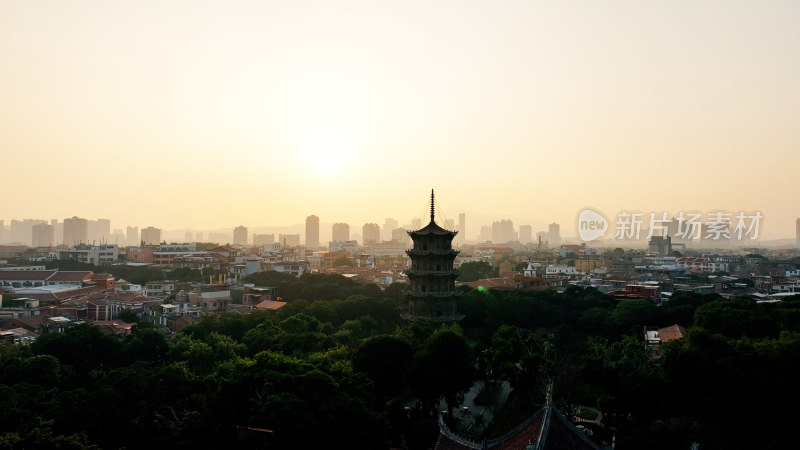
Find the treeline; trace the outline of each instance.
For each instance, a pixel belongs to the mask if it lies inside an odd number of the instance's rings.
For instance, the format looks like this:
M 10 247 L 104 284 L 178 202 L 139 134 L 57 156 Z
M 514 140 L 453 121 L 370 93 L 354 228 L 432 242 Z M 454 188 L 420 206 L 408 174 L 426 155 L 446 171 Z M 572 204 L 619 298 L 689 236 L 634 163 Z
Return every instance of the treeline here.
M 463 393 L 479 378 L 490 384 L 508 381 L 514 389 L 505 410 L 488 429 L 497 436 L 516 425 L 540 405 L 544 388 L 552 379 L 556 403 L 569 414 L 577 404 L 600 408 L 603 426 L 594 426 L 594 440 L 609 445 L 613 435 L 618 449 L 684 449 L 696 441 L 702 449 L 793 448 L 789 414 L 779 413 L 799 399 L 795 383 L 800 375 L 800 300 L 794 298 L 775 304 L 759 304 L 745 299 L 723 299 L 713 295 L 677 294 L 663 307 L 637 300 L 619 302 L 590 288 L 570 288 L 561 294 L 553 291 L 481 291 L 464 289 L 458 308 L 467 315 L 459 326 L 433 327 L 422 321 L 406 322 L 401 317 L 400 284 L 383 289 L 335 275 L 310 274 L 298 277 L 268 271 L 252 275 L 245 281 L 276 288 L 283 301 L 289 302 L 275 314 L 264 312 L 208 315 L 169 338 L 147 323 L 138 323 L 124 340 L 108 336 L 90 323 L 73 327 L 64 333 L 43 335 L 29 346 L 0 346 L 0 448 L 263 448 L 265 440 L 272 448 L 386 448 L 406 445 L 412 449 L 431 448 L 436 441 L 439 398 L 451 408 L 460 404 Z M 641 340 L 644 325 L 667 326 L 677 323 L 688 328 L 688 337 L 665 344 L 656 360 Z

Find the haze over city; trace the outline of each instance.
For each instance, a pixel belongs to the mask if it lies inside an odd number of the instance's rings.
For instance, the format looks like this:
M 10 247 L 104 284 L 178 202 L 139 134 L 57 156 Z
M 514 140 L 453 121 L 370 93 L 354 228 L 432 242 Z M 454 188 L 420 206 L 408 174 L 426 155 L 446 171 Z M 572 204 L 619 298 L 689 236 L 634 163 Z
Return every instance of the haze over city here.
M 795 449 L 798 438 L 789 405 L 800 404 L 800 185 L 793 176 L 800 164 L 800 0 L 500 0 L 0 0 L 0 418 L 0 447 L 19 449 L 197 449 L 500 450 L 710 450 Z
M 115 229 L 130 226 L 204 230 L 299 225 L 311 213 L 324 223 L 347 222 L 354 228 L 392 216 L 402 225 L 424 214 L 428 191 L 434 187 L 444 213 L 452 220 L 465 211 L 471 240 L 491 220 L 510 219 L 540 231 L 550 222 L 562 223 L 563 235 L 572 235 L 577 211 L 589 206 L 612 216 L 621 211 L 758 211 L 763 214 L 762 239 L 793 238 L 799 210 L 790 202 L 800 191 L 782 172 L 799 164 L 800 116 L 799 3 L 790 1 L 633 2 L 331 2 L 327 1 L 133 2 L 86 1 L 82 2 L 3 2 L 0 7 L 0 138 L 4 168 L 1 219 L 108 218 Z

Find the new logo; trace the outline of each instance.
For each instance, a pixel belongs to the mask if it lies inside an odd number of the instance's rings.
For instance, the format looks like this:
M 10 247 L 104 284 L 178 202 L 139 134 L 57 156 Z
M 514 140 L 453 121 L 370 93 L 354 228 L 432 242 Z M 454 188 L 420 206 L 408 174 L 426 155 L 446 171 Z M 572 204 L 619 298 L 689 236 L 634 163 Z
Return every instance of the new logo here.
M 608 221 L 599 213 L 590 209 L 584 209 L 579 213 L 578 220 L 578 234 L 580 239 L 587 242 L 603 237 L 609 226 Z

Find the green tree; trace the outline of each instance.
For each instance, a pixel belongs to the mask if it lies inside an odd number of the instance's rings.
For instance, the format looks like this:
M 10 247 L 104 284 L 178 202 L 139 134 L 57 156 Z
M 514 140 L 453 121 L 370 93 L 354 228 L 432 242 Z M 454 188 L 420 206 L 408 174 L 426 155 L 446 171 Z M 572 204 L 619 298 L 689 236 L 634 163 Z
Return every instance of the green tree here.
M 480 279 L 496 277 L 499 273 L 499 270 L 493 267 L 488 263 L 480 261 L 481 262 L 468 262 L 461 264 L 458 268 L 459 275 L 457 280 L 462 282 L 475 281 Z
M 131 361 L 147 361 L 154 362 L 161 361 L 166 355 L 169 349 L 169 345 L 163 334 L 155 329 L 152 324 L 146 322 L 142 322 L 132 327 L 131 334 L 125 338 L 124 344 L 127 355 Z
M 736 338 L 744 336 L 758 337 L 771 336 L 776 336 L 778 332 L 777 327 L 761 305 L 747 299 L 735 298 L 731 299 L 719 299 L 698 307 L 695 313 L 695 325 L 705 328 L 712 332 L 722 333 L 726 336 Z
M 656 307 L 650 300 L 644 299 L 633 299 L 620 301 L 610 314 L 609 319 L 610 325 L 621 334 L 629 335 L 634 334 L 638 334 L 644 325 L 650 324 L 656 315 Z
M 120 319 L 127 323 L 138 323 L 140 319 L 136 313 L 129 309 L 123 309 L 118 315 L 119 319 Z
M 426 400 L 430 406 L 434 406 L 435 399 L 440 396 L 444 396 L 449 408 L 455 407 L 458 395 L 469 389 L 476 375 L 472 360 L 471 349 L 458 326 L 437 329 L 426 342 L 424 347 L 415 357 L 412 370 L 414 383 L 412 387 L 420 397 Z
M 338 257 L 334 260 L 332 264 L 334 267 L 347 266 L 351 267 L 354 265 L 352 260 L 347 256 L 343 255 Z
M 408 369 L 412 359 L 413 351 L 409 343 L 395 336 L 383 335 L 367 339 L 358 349 L 353 360 L 354 368 L 367 374 L 375 384 L 376 399 L 385 401 L 399 393 L 408 384 Z

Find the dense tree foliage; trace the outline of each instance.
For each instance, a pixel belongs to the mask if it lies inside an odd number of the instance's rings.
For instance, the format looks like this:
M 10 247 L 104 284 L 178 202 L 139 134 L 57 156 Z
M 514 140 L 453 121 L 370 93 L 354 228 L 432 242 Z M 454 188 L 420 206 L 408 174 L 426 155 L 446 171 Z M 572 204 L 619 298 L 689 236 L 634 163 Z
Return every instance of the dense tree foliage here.
M 778 412 L 799 400 L 795 382 L 800 376 L 800 296 L 772 304 L 682 292 L 660 307 L 643 300 L 616 300 L 592 288 L 568 287 L 564 292 L 462 289 L 459 310 L 467 316 L 458 326 L 436 326 L 421 320 L 406 322 L 400 318 L 400 284 L 382 289 L 335 275 L 306 274 L 301 277 L 265 271 L 248 277 L 248 282 L 275 287 L 287 305 L 276 314 L 268 312 L 208 314 L 169 338 L 147 321 L 139 321 L 126 338 L 111 337 L 89 323 L 75 326 L 62 333 L 44 334 L 29 346 L 0 345 L 0 448 L 256 448 L 266 442 L 274 448 L 309 448 L 320 445 L 341 448 L 431 448 L 436 438 L 438 408 L 459 406 L 464 393 L 478 380 L 490 385 L 508 382 L 513 390 L 505 408 L 524 418 L 541 404 L 545 387 L 552 380 L 556 402 L 570 415 L 574 405 L 588 405 L 602 410 L 602 421 L 593 438 L 609 445 L 613 428 L 617 449 L 684 449 L 697 441 L 703 449 L 791 448 L 791 415 Z M 642 341 L 643 326 L 667 326 L 678 323 L 689 329 L 687 337 L 667 343 L 655 354 Z M 499 413 L 495 429 L 501 434 L 520 422 L 517 418 L 502 431 Z
M 460 265 L 458 269 L 459 275 L 457 280 L 462 282 L 475 281 L 481 279 L 490 278 L 498 276 L 498 269 L 492 267 L 489 263 L 480 261 L 482 262 L 467 262 Z

